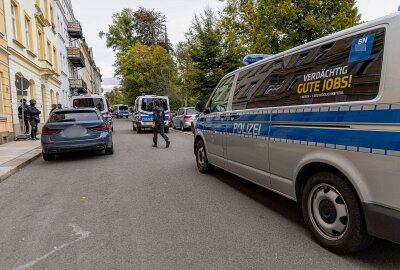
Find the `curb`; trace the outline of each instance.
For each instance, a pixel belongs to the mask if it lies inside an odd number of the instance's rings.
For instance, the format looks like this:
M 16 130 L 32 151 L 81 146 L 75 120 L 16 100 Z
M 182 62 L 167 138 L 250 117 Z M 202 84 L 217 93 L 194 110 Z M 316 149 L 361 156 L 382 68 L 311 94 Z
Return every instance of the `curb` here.
M 0 183 L 2 182 L 17 172 L 21 169 L 29 164 L 40 156 L 42 152 L 41 147 L 38 147 L 20 156 L 5 163 L 0 166 Z

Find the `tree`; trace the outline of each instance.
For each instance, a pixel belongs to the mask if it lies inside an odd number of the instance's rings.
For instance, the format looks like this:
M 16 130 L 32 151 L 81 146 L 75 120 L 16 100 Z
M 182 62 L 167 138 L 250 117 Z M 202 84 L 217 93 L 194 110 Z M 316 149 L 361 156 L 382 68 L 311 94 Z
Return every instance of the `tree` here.
M 140 7 L 136 12 L 128 8 L 124 9 L 121 13 L 113 14 L 113 22 L 109 27 L 108 32 L 101 31 L 99 34 L 101 38 L 105 37 L 107 47 L 112 48 L 114 51 L 119 52 L 125 51 L 139 42 L 146 45 L 159 45 L 168 50 L 171 48 L 167 37 L 166 22 L 166 17 L 162 13 Z
M 251 0 L 247 1 L 241 0 L 227 0 L 227 5 L 223 12 L 222 17 L 223 27 L 226 31 L 229 38 L 232 39 L 236 33 L 237 38 L 242 46 L 249 52 L 254 53 L 259 53 L 274 54 L 314 40 L 327 35 L 353 26 L 360 21 L 360 16 L 355 5 L 355 0 Z
M 165 49 L 157 45 L 146 46 L 138 42 L 135 45 L 125 52 L 123 52 L 119 55 L 116 73 L 123 77 L 122 84 L 122 91 L 124 91 L 129 100 L 134 100 L 136 96 L 138 96 L 144 93 L 159 95 L 170 95 L 176 93 L 176 86 L 177 76 L 175 64 L 172 58 Z
M 124 94 L 119 87 L 115 87 L 112 91 L 105 94 L 107 99 L 110 103 L 111 105 L 120 104 L 127 104 L 132 105 L 133 103 L 132 101 L 128 100 Z

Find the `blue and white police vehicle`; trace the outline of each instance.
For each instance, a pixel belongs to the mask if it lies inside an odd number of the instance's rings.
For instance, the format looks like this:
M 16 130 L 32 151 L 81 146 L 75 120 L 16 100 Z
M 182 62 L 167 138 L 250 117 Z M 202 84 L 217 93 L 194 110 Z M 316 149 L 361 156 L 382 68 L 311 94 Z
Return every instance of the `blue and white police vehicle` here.
M 165 132 L 168 133 L 170 125 L 170 112 L 169 97 L 167 96 L 147 95 L 143 95 L 138 97 L 135 101 L 133 109 L 133 119 L 132 117 L 133 125 L 133 130 L 140 134 L 144 130 L 153 129 L 154 123 L 153 110 L 154 100 L 158 99 L 161 103 L 165 111 Z
M 203 173 L 209 173 L 216 166 L 300 203 L 306 223 L 319 244 L 335 253 L 348 253 L 358 251 L 369 246 L 376 237 L 400 243 L 400 30 L 400 13 L 389 16 L 354 27 L 269 57 L 226 75 L 217 86 L 207 103 L 200 102 L 196 109 L 204 113 L 197 119 L 194 146 L 198 169 Z

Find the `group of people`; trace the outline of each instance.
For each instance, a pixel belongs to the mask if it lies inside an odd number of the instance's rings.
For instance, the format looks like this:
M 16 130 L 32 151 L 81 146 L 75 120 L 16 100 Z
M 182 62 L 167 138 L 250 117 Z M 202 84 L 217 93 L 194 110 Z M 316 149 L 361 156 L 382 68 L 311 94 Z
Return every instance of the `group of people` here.
M 21 120 L 23 120 L 25 128 L 25 134 L 30 134 L 31 139 L 34 140 L 38 140 L 37 135 L 38 124 L 40 123 L 40 117 L 41 111 L 35 107 L 37 103 L 35 99 L 32 99 L 28 102 L 31 104 L 27 105 L 26 99 L 22 99 L 21 104 L 18 108 L 18 115 Z

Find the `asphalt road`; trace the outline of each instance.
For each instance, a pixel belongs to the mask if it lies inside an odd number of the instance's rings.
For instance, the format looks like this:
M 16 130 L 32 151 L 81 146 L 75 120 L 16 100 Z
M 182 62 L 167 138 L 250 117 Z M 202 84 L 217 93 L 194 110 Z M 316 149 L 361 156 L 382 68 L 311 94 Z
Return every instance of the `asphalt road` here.
M 129 120 L 116 120 L 114 136 L 115 153 L 112 157 L 99 154 L 76 154 L 63 157 L 53 162 L 45 162 L 40 158 L 24 169 L 0 184 L 0 269 L 52 269 L 210 269 L 400 269 L 400 246 L 379 240 L 368 250 L 354 255 L 338 256 L 327 252 L 313 241 L 302 220 L 300 209 L 296 204 L 271 192 L 222 171 L 218 171 L 212 175 L 203 175 L 197 172 L 192 147 L 193 136 L 177 132 L 168 133 L 172 141 L 171 149 L 152 148 L 152 134 L 133 134 Z

